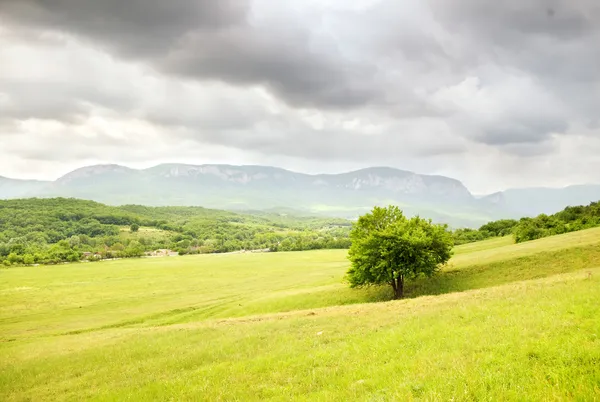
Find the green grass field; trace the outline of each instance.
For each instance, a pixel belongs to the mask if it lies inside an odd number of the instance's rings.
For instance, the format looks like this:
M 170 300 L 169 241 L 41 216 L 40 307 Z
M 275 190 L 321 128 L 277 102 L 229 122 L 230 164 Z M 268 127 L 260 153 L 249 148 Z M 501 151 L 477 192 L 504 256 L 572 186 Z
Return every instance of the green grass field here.
M 130 227 L 120 227 L 119 236 L 123 239 L 127 239 L 138 240 L 142 237 L 152 239 L 156 241 L 165 240 L 174 235 L 176 233 L 150 227 L 140 227 L 137 232 L 131 232 Z
M 376 400 L 600 400 L 600 228 L 516 244 L 506 237 L 457 247 L 449 265 L 435 278 L 407 284 L 408 300 L 387 301 L 392 293 L 387 288 L 349 289 L 342 279 L 349 264 L 344 250 L 289 253 L 206 255 L 0 269 L 0 401 L 92 400 Z

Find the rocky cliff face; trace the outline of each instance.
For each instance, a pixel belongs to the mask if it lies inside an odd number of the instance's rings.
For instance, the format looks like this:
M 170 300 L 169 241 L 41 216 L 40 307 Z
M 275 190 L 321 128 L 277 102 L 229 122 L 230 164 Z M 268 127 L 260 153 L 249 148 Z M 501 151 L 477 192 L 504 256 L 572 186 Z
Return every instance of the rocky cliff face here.
M 278 180 L 283 179 L 286 175 L 290 178 L 298 174 L 293 173 L 285 170 L 270 167 L 254 166 L 209 165 L 202 165 L 166 164 L 154 167 L 143 171 L 147 175 L 165 178 L 194 178 L 211 177 L 220 179 L 224 181 L 242 184 L 246 184 L 257 181 L 268 180 Z
M 180 179 L 189 179 L 191 184 L 196 182 L 220 180 L 224 183 L 230 183 L 248 186 L 259 183 L 263 185 L 268 184 L 290 186 L 296 186 L 301 185 L 305 187 L 352 190 L 359 192 L 379 190 L 397 194 L 416 195 L 434 195 L 442 197 L 448 197 L 468 199 L 471 195 L 464 185 L 456 180 L 440 176 L 428 176 L 390 168 L 371 168 L 348 173 L 333 175 L 308 175 L 271 167 L 253 166 L 206 165 L 199 166 L 171 164 L 159 166 L 141 171 L 145 176 L 166 179 L 173 178 Z

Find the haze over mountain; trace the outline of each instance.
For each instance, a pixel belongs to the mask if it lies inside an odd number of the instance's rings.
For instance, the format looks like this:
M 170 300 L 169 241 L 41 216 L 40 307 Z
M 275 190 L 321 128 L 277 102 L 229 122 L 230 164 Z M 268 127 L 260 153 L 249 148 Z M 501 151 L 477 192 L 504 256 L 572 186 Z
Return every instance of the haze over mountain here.
M 353 218 L 376 205 L 397 204 L 409 215 L 418 214 L 456 226 L 478 226 L 493 219 L 554 212 L 567 206 L 585 204 L 600 199 L 600 186 L 580 186 L 561 189 L 532 189 L 510 190 L 480 198 L 474 197 L 460 181 L 442 176 L 424 175 L 392 168 L 376 167 L 339 174 L 311 174 L 298 173 L 279 168 L 264 166 L 162 164 L 151 168 L 139 170 L 117 165 L 100 165 L 84 167 L 71 172 L 54 181 L 31 181 L 0 178 L 0 198 L 39 197 L 61 196 L 88 199 L 110 204 L 179 205 L 197 205 L 212 208 L 243 210 L 291 209 L 302 213 L 321 214 Z
M 562 188 L 549 188 L 539 187 L 531 188 L 509 189 L 505 191 L 489 195 L 481 198 L 484 201 L 498 206 L 503 210 L 509 213 L 521 216 L 535 216 L 543 213 L 550 214 L 557 212 L 563 209 L 567 206 L 584 205 L 600 200 L 600 185 L 596 184 L 591 184 L 587 185 L 579 185 L 569 186 Z
M 32 194 L 42 194 L 44 189 L 46 189 L 50 182 L 33 180 L 22 180 L 12 179 L 0 176 L 0 198 L 5 199 L 26 197 Z

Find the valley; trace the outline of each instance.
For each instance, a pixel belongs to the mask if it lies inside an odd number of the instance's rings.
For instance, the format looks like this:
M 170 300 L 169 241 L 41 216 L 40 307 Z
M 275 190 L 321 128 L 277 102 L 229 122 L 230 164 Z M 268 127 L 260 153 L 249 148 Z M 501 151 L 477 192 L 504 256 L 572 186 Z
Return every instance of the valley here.
M 0 402 L 172 401 L 475 402 L 600 402 L 600 31 L 600 3 L 589 0 L 516 1 L 264 0 L 0 0 Z

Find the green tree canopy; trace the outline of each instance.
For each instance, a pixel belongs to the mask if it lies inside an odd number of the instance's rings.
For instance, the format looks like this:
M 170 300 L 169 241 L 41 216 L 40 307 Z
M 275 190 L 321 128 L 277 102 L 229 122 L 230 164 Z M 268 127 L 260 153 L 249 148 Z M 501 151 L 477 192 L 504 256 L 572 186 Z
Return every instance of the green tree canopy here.
M 447 225 L 437 225 L 428 220 L 418 217 L 406 218 L 398 207 L 390 206 L 385 208 L 376 207 L 369 213 L 359 218 L 358 222 L 354 225 L 350 235 L 352 243 L 348 257 L 351 262 L 351 267 L 346 275 L 352 287 L 387 284 L 391 285 L 394 290 L 394 295 L 396 299 L 404 297 L 404 285 L 406 280 L 415 278 L 422 275 L 431 276 L 444 264 L 449 260 L 453 244 L 451 234 L 447 229 Z
M 289 237 L 290 250 L 334 248 L 348 248 L 351 222 L 341 219 L 297 216 L 274 213 L 241 214 L 198 207 L 151 207 L 131 205 L 117 207 L 105 205 L 91 201 L 61 198 L 0 200 L 0 266 L 28 264 L 33 257 L 34 264 L 54 264 L 67 261 L 76 261 L 82 257 L 118 258 L 142 255 L 146 252 L 161 249 L 177 250 L 181 254 L 211 253 L 240 250 L 267 249 L 277 252 L 279 243 Z M 143 237 L 139 232 L 144 227 L 154 230 L 144 230 Z M 126 225 L 131 231 L 122 230 Z

